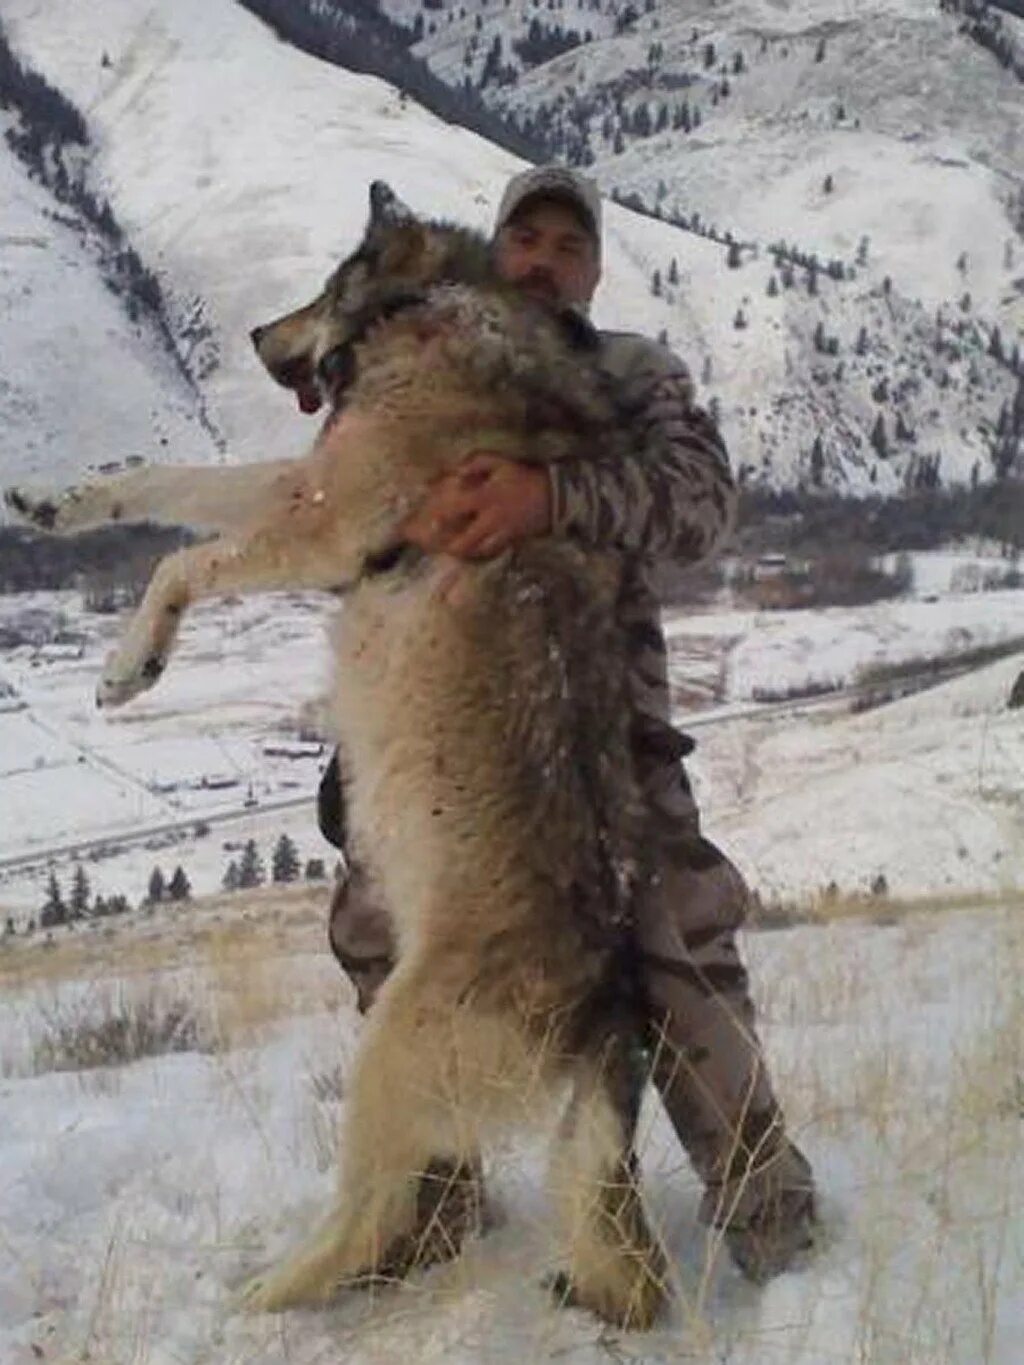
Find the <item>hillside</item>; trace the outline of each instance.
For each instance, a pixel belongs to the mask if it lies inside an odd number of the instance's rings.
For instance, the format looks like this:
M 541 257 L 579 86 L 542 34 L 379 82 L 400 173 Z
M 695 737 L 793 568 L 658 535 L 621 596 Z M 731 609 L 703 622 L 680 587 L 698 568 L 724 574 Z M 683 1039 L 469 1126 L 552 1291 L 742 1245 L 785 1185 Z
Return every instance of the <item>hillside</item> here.
M 742 477 L 778 486 L 825 484 L 854 491 L 896 492 L 909 485 L 986 479 L 1017 466 L 1024 406 L 1012 356 L 1023 318 L 1014 273 L 1021 250 L 1008 214 L 1021 174 L 1005 132 L 1023 89 L 975 44 L 958 37 L 954 18 L 918 0 L 873 8 L 874 27 L 860 9 L 827 24 L 821 6 L 716 6 L 714 30 L 679 6 L 655 6 L 616 36 L 617 7 L 594 10 L 595 40 L 533 68 L 500 98 L 529 101 L 539 118 L 561 91 L 591 92 L 598 112 L 623 82 L 636 87 L 622 105 L 634 126 L 641 97 L 693 87 L 702 58 L 691 32 L 731 53 L 741 39 L 747 67 L 696 130 L 628 137 L 619 155 L 592 136 L 593 166 L 608 191 L 648 196 L 652 177 L 665 181 L 662 203 L 700 233 L 609 207 L 605 283 L 595 311 L 600 323 L 665 334 L 691 365 L 718 414 Z M 85 12 L 70 0 L 8 0 L 3 18 L 16 51 L 81 109 L 90 130 L 88 181 L 109 200 L 142 258 L 176 300 L 201 300 L 219 364 L 199 382 L 212 424 L 234 458 L 257 458 L 301 448 L 305 430 L 258 370 L 246 337 L 251 326 L 308 295 L 360 232 L 368 180 L 388 178 L 415 208 L 487 225 L 515 158 L 463 130 L 441 122 L 378 81 L 332 67 L 288 46 L 233 0 L 151 0 L 145 5 L 107 0 Z M 922 86 L 914 101 L 888 94 L 891 67 L 883 66 L 839 121 L 825 94 L 886 51 L 892 67 L 924 47 L 938 84 L 944 41 L 958 75 L 941 121 Z M 419 46 L 444 75 L 460 34 L 499 37 L 524 8 L 470 2 L 431 17 L 440 27 Z M 24 423 L 16 411 L 2 438 L 5 468 L 32 469 L 25 452 L 63 444 L 38 410 Z M 81 463 L 137 450 L 135 438 L 114 453 L 82 423 Z M 631 75 L 656 36 L 662 49 L 649 91 Z M 766 248 L 782 240 L 805 262 L 815 253 L 821 268 L 775 262 Z M 173 438 L 171 455 L 194 457 L 191 440 Z M 752 244 L 732 253 L 706 230 Z M 967 97 L 997 81 L 997 104 Z M 819 31 L 828 35 L 825 61 L 814 61 Z M 842 279 L 829 277 L 829 261 L 842 259 Z

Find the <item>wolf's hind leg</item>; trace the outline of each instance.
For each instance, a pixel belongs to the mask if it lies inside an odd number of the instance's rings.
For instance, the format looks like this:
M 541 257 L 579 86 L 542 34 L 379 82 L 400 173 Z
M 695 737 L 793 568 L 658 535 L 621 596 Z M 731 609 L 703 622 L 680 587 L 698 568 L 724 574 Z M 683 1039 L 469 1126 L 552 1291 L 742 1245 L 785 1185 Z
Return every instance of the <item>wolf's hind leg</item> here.
M 638 1098 L 630 1038 L 611 1034 L 599 1055 L 587 1055 L 579 1061 L 573 1094 L 558 1137 L 551 1171 L 552 1195 L 559 1209 L 566 1256 L 564 1272 L 557 1276 L 553 1286 L 563 1302 L 586 1307 L 608 1321 L 622 1327 L 645 1329 L 654 1322 L 665 1296 L 665 1257 L 645 1217 L 638 1185 L 638 1165 L 632 1147 Z
M 451 1002 L 426 999 L 405 983 L 392 977 L 376 1004 L 370 1031 L 361 1050 L 345 1113 L 339 1204 L 314 1239 L 269 1274 L 252 1282 L 245 1294 L 246 1306 L 256 1311 L 277 1311 L 298 1306 L 322 1306 L 345 1286 L 377 1279 L 397 1279 L 415 1267 L 456 1255 L 474 1220 L 466 1199 L 465 1174 L 476 1165 L 479 1146 L 479 1117 L 494 1106 L 480 1090 L 482 1057 L 478 1043 L 487 1030 L 453 1024 Z

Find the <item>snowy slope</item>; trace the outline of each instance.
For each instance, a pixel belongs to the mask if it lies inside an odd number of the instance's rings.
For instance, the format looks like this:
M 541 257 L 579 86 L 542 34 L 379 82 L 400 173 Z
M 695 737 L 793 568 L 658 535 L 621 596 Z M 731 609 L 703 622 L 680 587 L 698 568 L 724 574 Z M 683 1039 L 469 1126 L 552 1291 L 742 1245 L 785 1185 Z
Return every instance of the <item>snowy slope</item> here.
M 372 178 L 385 177 L 418 211 L 460 218 L 486 228 L 507 177 L 519 167 L 514 158 L 463 130 L 448 127 L 410 103 L 404 109 L 387 85 L 315 61 L 281 43 L 230 0 L 161 0 L 141 6 L 131 0 L 104 0 L 87 12 L 71 0 L 12 0 L 3 13 L 14 42 L 46 76 L 80 106 L 100 139 L 94 172 L 146 261 L 164 271 L 179 289 L 202 296 L 217 327 L 223 363 L 208 383 L 211 407 L 234 456 L 256 458 L 298 451 L 310 430 L 295 418 L 289 397 L 268 384 L 247 340 L 250 327 L 313 295 L 325 275 L 357 240 L 366 219 L 366 189 Z M 651 243 L 675 240 L 672 229 L 634 221 L 633 215 L 612 208 L 608 269 L 597 318 L 623 327 L 657 327 L 645 289 Z M 105 51 L 112 66 L 99 65 Z
M 72 482 L 86 464 L 134 455 L 148 458 L 214 458 L 214 445 L 196 419 L 194 397 L 150 331 L 134 326 L 100 277 L 89 234 L 65 210 L 55 219 L 52 200 L 44 189 L 29 179 L 5 142 L 0 141 L 0 465 L 4 481 L 35 477 L 53 482 Z
M 448 80 L 479 79 L 492 43 L 501 40 L 501 63 L 517 71 L 516 84 L 484 86 L 484 98 L 571 142 L 585 129 L 595 174 L 607 192 L 638 193 L 645 203 L 759 246 L 760 255 L 723 277 L 690 260 L 690 236 L 648 261 L 664 278 L 675 255 L 682 275 L 657 323 L 687 355 L 714 360 L 709 382 L 744 475 L 772 483 L 809 482 L 811 444 L 822 435 L 824 481 L 835 486 L 893 492 L 919 475 L 921 459 L 936 462 L 942 483 L 990 476 L 989 440 L 980 428 L 993 423 L 1016 381 L 984 355 L 996 326 L 1009 354 L 1024 336 L 1020 197 L 1024 187 L 1024 85 L 959 30 L 960 20 L 933 1 L 726 0 L 713 6 L 679 0 L 556 9 L 468 0 L 441 13 L 423 12 L 428 25 L 415 50 Z M 794 289 L 765 298 L 775 268 L 764 251 L 779 240 L 856 271 L 856 279 L 823 283 L 817 300 L 806 299 L 801 270 Z M 514 47 L 537 22 L 593 37 L 555 59 L 525 68 Z M 673 111 L 683 103 L 701 113 L 701 126 L 638 136 L 628 123 L 639 109 Z M 898 408 L 914 439 L 878 462 L 865 441 L 881 412 L 891 438 Z M 838 359 L 828 363 L 812 341 L 818 322 L 839 345 Z M 418 0 L 384 0 L 388 13 L 408 23 L 421 11 Z M 897 403 L 872 397 L 883 373 L 900 392 Z M 965 335 L 937 345 L 936 316 Z M 690 320 L 695 302 L 707 324 L 696 337 Z M 854 350 L 861 328 L 866 328 L 867 357 Z M 620 151 L 614 147 L 624 114 L 628 124 Z M 640 17 L 618 33 L 630 7 Z M 733 329 L 739 307 L 747 330 Z M 1024 23 L 1014 28 L 1024 52 Z
M 763 254 L 732 271 L 720 244 L 610 207 L 606 279 L 595 314 L 602 324 L 668 334 L 717 403 L 736 467 L 747 477 L 775 483 L 807 482 L 814 438 L 823 435 L 823 477 L 841 487 L 897 492 L 925 460 L 937 460 L 944 481 L 990 475 L 990 432 L 1015 383 L 1009 372 L 987 358 L 988 324 L 979 316 L 1008 278 L 987 245 L 1006 235 L 993 172 L 975 159 L 963 170 L 936 160 L 945 145 L 908 143 L 887 132 L 839 130 L 849 165 L 831 196 L 820 194 L 815 129 L 802 118 L 751 112 L 725 154 L 706 158 L 716 169 L 715 193 L 686 199 L 720 226 L 793 240 L 826 255 L 871 234 L 869 266 L 841 285 L 822 279 L 819 298 L 807 299 L 802 286 L 767 297 L 774 264 Z M 8 0 L 4 17 L 17 49 L 81 107 L 99 144 L 91 171 L 141 252 L 178 295 L 203 299 L 223 363 L 204 385 L 211 415 L 238 459 L 300 450 L 305 430 L 257 367 L 246 338 L 250 327 L 309 295 L 362 229 L 368 180 L 387 177 L 415 208 L 487 225 L 514 159 L 465 131 L 441 123 L 383 85 L 314 60 L 280 42 L 233 1 L 105 0 L 87 10 L 69 0 Z M 980 288 L 977 324 L 953 310 L 943 327 L 948 354 L 934 356 L 934 300 L 950 293 L 950 252 L 970 234 L 969 289 Z M 666 44 L 686 15 L 670 10 L 643 18 L 642 35 L 608 38 L 561 59 L 586 61 L 586 80 L 600 82 L 604 59 L 618 70 L 656 17 Z M 616 160 L 642 156 L 649 173 L 701 184 L 690 140 L 651 139 Z M 664 275 L 676 258 L 681 282 L 656 299 L 649 288 L 655 269 Z M 819 321 L 841 344 L 838 358 L 819 356 L 812 339 Z M 891 450 L 880 460 L 867 441 L 882 410 Z M 871 393 L 881 375 L 888 375 L 895 396 L 881 408 Z M 881 278 L 909 265 L 890 298 L 882 295 Z M 893 439 L 897 412 L 914 434 L 903 443 Z M 853 350 L 861 326 L 871 334 L 866 355 Z M 1012 299 L 1006 316 L 1008 345 L 1019 313 Z M 479 6 L 470 5 L 451 27 L 472 24 Z M 601 174 L 626 189 L 642 176 Z M 561 90 L 564 72 L 535 72 Z M 763 218 L 737 221 L 740 205 Z
M 608 1330 L 584 1312 L 554 1308 L 540 1281 L 554 1263 L 551 1201 L 545 1194 L 545 1149 L 518 1139 L 492 1154 L 487 1178 L 502 1221 L 457 1262 L 378 1293 L 350 1293 L 328 1311 L 251 1318 L 236 1309 L 235 1289 L 318 1221 L 333 1196 L 336 1131 L 360 1026 L 340 975 L 322 948 L 322 904 L 265 893 L 257 906 L 199 905 L 168 921 L 64 938 L 55 951 L 19 941 L 0 955 L 0 1164 L 4 1173 L 4 1228 L 0 1269 L 0 1359 L 7 1365 L 88 1360 L 108 1365 L 405 1365 L 600 1365 L 607 1360 L 704 1365 L 1016 1365 L 1024 1319 L 1024 1284 L 1017 1247 L 1024 1221 L 1020 1136 L 1020 980 L 1024 959 L 1019 904 L 1000 913 L 918 916 L 892 928 L 847 924 L 750 936 L 745 945 L 775 1083 L 820 1183 L 827 1235 L 816 1261 L 760 1290 L 744 1283 L 696 1222 L 699 1188 L 659 1108 L 651 1101 L 641 1118 L 640 1145 L 647 1206 L 669 1247 L 672 1307 L 653 1332 L 636 1336 Z M 213 1048 L 75 1072 L 57 1072 L 39 1055 L 63 1025 L 119 1017 L 119 1000 L 140 1002 L 157 1023 L 181 999 Z M 113 957 L 125 977 L 95 982 Z

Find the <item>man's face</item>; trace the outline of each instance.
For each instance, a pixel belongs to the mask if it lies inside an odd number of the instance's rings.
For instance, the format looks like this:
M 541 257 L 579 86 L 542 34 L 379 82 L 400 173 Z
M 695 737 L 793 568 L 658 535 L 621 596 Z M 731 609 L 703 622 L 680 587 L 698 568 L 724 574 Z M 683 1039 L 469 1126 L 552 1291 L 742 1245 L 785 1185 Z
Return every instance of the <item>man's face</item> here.
M 496 236 L 494 246 L 495 265 L 502 279 L 547 302 L 564 306 L 590 303 L 600 276 L 600 266 L 596 244 L 571 207 L 554 200 L 539 200 L 525 206 Z

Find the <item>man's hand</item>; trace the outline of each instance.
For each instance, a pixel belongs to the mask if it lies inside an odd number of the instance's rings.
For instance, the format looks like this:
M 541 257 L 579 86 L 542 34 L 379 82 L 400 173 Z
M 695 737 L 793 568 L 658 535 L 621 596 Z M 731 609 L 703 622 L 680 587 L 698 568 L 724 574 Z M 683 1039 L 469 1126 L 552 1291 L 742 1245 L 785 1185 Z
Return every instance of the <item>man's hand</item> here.
M 408 517 L 399 529 L 405 540 L 430 553 L 442 553 L 464 559 L 487 559 L 526 539 L 549 532 L 551 524 L 550 493 L 545 469 L 481 451 L 467 460 L 458 470 L 436 482 L 422 505 Z

